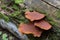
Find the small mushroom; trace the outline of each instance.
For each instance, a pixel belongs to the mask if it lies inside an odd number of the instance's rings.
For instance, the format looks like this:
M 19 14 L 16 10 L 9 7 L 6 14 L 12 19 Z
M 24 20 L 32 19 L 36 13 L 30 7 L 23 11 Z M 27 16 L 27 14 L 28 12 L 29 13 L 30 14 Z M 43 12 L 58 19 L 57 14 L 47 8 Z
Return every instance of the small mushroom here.
M 25 17 L 31 21 L 38 20 L 39 20 L 45 17 L 45 15 L 34 11 L 32 12 L 27 11 L 25 14 Z
M 39 21 L 34 23 L 34 25 L 42 29 L 47 30 L 51 29 L 52 26 L 46 21 L 45 20 L 41 20 Z
M 27 24 L 20 24 L 19 27 L 19 31 L 24 34 L 33 34 L 34 37 L 40 37 L 43 31 L 43 30 L 37 28 L 31 23 Z

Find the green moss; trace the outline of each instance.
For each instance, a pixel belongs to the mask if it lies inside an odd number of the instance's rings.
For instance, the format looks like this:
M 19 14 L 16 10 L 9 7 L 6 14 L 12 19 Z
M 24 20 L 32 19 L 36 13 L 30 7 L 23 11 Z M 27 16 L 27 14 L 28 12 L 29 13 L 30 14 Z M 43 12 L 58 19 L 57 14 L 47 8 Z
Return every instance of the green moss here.
M 10 16 L 15 17 L 21 14 L 20 13 L 19 11 L 15 11 L 11 14 L 10 15 Z
M 55 16 L 58 18 L 56 19 L 60 19 L 60 10 L 57 10 Z
M 3 40 L 8 40 L 7 35 L 8 34 L 3 34 L 2 37 Z
M 0 31 L 0 36 L 2 33 L 2 31 Z
M 20 4 L 24 3 L 24 0 L 15 0 L 15 3 Z
M 13 9 L 18 11 L 19 9 L 19 8 L 16 4 L 12 5 L 11 9 L 12 7 Z
M 5 15 L 2 13 L 0 13 L 0 18 L 3 19 L 8 22 L 9 20 L 9 18 Z
M 31 8 L 36 11 L 47 15 L 47 12 L 44 10 L 36 8 Z

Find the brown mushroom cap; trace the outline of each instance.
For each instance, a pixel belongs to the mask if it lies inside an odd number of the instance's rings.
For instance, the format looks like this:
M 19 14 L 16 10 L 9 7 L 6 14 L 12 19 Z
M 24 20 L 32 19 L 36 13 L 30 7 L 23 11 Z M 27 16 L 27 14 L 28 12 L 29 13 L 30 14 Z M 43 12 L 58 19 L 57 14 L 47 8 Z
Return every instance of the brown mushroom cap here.
M 45 20 L 41 20 L 39 21 L 34 23 L 34 25 L 42 29 L 47 30 L 51 29 L 52 26 L 46 21 Z
M 27 11 L 25 14 L 25 17 L 31 21 L 38 20 L 39 20 L 45 17 L 45 15 L 34 11 L 32 12 Z
M 36 37 L 40 37 L 43 31 L 41 29 L 39 30 L 31 23 L 27 24 L 20 24 L 19 29 L 20 32 L 26 34 L 33 34 L 35 38 Z

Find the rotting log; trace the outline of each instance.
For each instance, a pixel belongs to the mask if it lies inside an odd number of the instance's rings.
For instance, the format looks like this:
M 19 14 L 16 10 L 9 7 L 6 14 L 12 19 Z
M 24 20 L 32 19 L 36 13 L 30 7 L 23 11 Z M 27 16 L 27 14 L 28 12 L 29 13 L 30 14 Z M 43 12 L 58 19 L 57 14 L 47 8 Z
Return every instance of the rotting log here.
M 58 24 L 57 26 L 60 26 L 59 23 L 60 25 L 60 18 L 59 20 L 60 16 L 59 17 L 60 13 L 60 2 L 59 4 L 60 1 L 58 0 L 25 0 L 25 5 L 28 6 L 26 7 L 30 9 L 31 8 L 39 12 L 41 12 L 45 14 L 47 14 L 45 15 L 49 17 L 46 17 L 50 20 L 52 20 Z M 52 21 L 51 23 L 53 24 Z M 55 6 L 55 4 L 56 4 L 56 5 Z

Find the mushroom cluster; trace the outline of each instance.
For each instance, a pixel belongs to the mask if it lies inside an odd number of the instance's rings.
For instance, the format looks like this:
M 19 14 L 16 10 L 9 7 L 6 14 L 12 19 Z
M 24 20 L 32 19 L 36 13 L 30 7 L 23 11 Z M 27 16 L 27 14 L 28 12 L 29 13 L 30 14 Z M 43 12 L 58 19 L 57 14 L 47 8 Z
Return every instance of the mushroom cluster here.
M 31 22 L 27 24 L 23 23 L 22 22 L 19 26 L 19 30 L 18 28 L 19 32 L 20 32 L 24 34 L 33 34 L 34 37 L 40 37 L 42 33 L 44 30 L 48 30 L 51 29 L 52 26 L 45 20 L 42 18 L 45 18 L 45 15 L 35 11 L 32 12 L 28 11 L 26 13 L 25 11 L 25 16 L 27 19 L 31 21 Z

